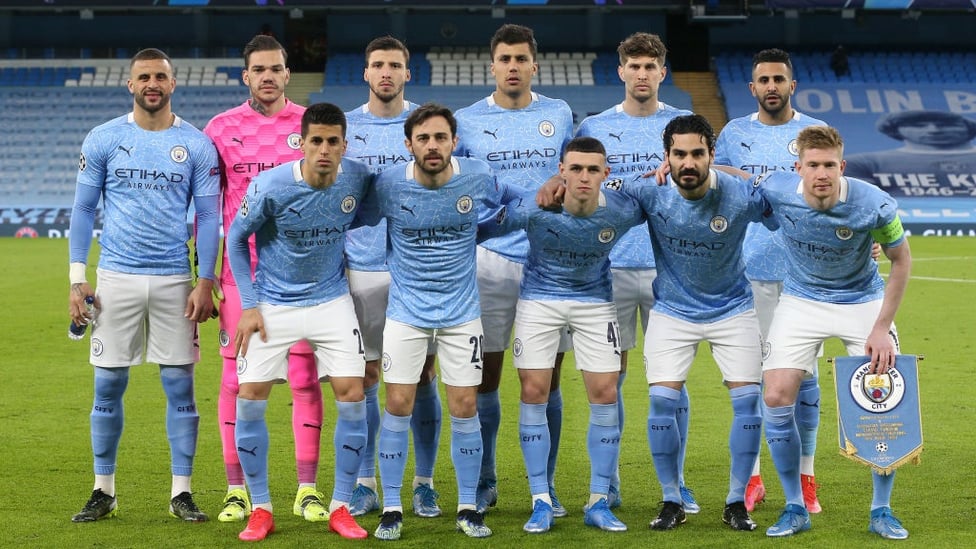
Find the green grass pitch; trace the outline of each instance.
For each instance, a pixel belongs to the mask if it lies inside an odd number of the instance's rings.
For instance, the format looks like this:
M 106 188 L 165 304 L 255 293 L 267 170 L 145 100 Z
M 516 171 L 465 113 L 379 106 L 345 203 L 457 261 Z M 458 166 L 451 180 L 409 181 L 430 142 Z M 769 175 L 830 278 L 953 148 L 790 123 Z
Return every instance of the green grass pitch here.
M 657 514 L 661 491 L 654 474 L 646 439 L 647 393 L 640 352 L 632 352 L 624 392 L 627 414 L 620 462 L 624 503 L 618 514 L 631 530 L 613 535 L 583 526 L 581 508 L 586 499 L 589 472 L 584 440 L 588 413 L 579 373 L 568 355 L 562 379 L 566 418 L 556 480 L 560 498 L 570 512 L 546 535 L 528 535 L 520 530 L 531 507 L 517 435 L 517 376 L 507 362 L 502 387 L 503 423 L 499 436 L 499 504 L 486 518 L 495 535 L 485 540 L 469 540 L 453 529 L 456 496 L 445 427 L 435 478 L 445 517 L 420 520 L 407 511 L 400 547 L 461 546 L 506 547 L 836 547 L 968 547 L 976 539 L 974 478 L 976 383 L 973 371 L 976 288 L 976 238 L 913 237 L 914 274 L 897 320 L 904 353 L 924 355 L 920 370 L 925 447 L 921 465 L 900 468 L 892 505 L 912 535 L 906 542 L 888 542 L 866 532 L 871 490 L 868 470 L 838 455 L 832 366 L 821 361 L 822 417 L 816 467 L 823 512 L 813 517 L 813 529 L 789 540 L 767 539 L 762 532 L 776 519 L 784 501 L 766 448 L 761 454 L 768 499 L 752 514 L 761 527 L 753 533 L 733 532 L 720 520 L 728 485 L 728 426 L 732 415 L 728 397 L 706 346 L 702 346 L 688 383 L 693 406 L 685 477 L 703 509 L 672 533 L 648 531 L 647 522 Z M 0 547 L 235 547 L 241 524 L 182 524 L 167 515 L 170 475 L 164 420 L 165 402 L 155 365 L 134 368 L 125 401 L 126 419 L 117 475 L 120 517 L 86 525 L 69 522 L 91 493 L 92 472 L 88 417 L 92 398 L 92 374 L 86 344 L 67 340 L 67 240 L 0 238 L 3 353 L 2 361 L 0 510 L 4 519 Z M 264 542 L 265 547 L 318 547 L 356 544 L 328 532 L 325 523 L 307 523 L 290 513 L 296 485 L 287 388 L 279 387 L 272 394 L 268 415 L 272 438 L 270 478 L 278 531 Z M 215 414 L 220 374 L 215 321 L 201 328 L 203 359 L 195 369 L 201 426 L 193 485 L 197 503 L 215 518 L 226 487 Z M 332 486 L 332 426 L 336 411 L 327 387 L 319 488 L 328 495 Z M 372 515 L 359 522 L 372 533 L 379 519 Z M 843 353 L 838 341 L 829 342 L 826 356 Z M 382 543 L 371 538 L 359 545 L 378 546 Z M 406 482 L 408 486 L 413 464 L 408 464 Z

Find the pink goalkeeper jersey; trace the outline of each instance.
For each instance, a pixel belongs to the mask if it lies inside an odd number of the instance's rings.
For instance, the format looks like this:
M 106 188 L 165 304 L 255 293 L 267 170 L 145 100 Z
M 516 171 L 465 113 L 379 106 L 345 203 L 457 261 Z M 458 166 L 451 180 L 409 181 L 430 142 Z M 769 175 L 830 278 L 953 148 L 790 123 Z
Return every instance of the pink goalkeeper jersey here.
M 300 146 L 301 120 L 305 110 L 303 106 L 287 101 L 284 109 L 272 116 L 265 116 L 255 111 L 247 101 L 241 105 L 218 114 L 205 126 L 204 133 L 213 140 L 220 158 L 222 202 L 222 221 L 225 235 L 230 226 L 252 179 L 260 172 L 293 160 L 301 159 L 303 155 Z M 223 284 L 234 284 L 227 252 L 225 245 L 220 277 Z M 257 258 L 252 235 L 251 244 L 251 266 L 257 265 Z

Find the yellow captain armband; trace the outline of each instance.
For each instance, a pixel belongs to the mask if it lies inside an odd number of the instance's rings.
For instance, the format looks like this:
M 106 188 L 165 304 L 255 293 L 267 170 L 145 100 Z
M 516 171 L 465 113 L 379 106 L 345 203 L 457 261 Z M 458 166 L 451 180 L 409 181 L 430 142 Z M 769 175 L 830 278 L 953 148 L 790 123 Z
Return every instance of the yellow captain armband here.
M 904 237 L 904 229 L 900 219 L 897 215 L 893 220 L 884 226 L 871 231 L 871 234 L 875 241 L 884 246 L 898 241 Z
M 82 284 L 87 282 L 86 271 L 87 266 L 86 263 L 80 262 L 73 262 L 69 264 L 69 280 L 71 284 Z

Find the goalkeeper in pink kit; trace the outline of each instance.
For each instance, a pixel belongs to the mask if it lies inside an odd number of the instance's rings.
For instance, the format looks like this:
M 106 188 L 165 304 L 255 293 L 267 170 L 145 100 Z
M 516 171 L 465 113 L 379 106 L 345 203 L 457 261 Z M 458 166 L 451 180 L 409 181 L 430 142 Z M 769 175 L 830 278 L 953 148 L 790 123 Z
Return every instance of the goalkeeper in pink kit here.
M 300 147 L 301 121 L 305 108 L 288 100 L 283 93 L 290 75 L 286 65 L 287 55 L 280 43 L 270 36 L 257 35 L 245 46 L 243 80 L 252 95 L 245 103 L 216 115 L 203 130 L 214 141 L 220 157 L 223 225 L 225 233 L 236 215 L 249 184 L 258 173 L 286 162 L 303 158 Z M 303 340 L 291 348 L 289 356 L 288 380 L 293 396 L 293 419 L 298 487 L 293 512 L 309 521 L 326 521 L 329 513 L 316 486 L 323 409 L 321 388 L 311 347 Z M 220 333 L 220 350 L 223 361 L 221 388 L 218 403 L 218 416 L 228 488 L 218 520 L 225 522 L 244 521 L 250 513 L 251 506 L 235 442 L 236 404 L 238 393 L 238 378 L 233 338 L 241 313 L 240 295 L 232 276 L 226 246 L 217 285 L 222 291 L 219 309 Z M 252 236 L 251 243 L 252 274 L 257 259 Z

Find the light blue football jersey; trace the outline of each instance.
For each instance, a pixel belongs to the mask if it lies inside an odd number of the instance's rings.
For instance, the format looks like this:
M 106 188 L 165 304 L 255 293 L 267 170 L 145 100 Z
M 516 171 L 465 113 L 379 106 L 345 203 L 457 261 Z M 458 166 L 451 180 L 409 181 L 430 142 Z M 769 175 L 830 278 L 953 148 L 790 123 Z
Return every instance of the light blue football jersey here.
M 532 92 L 532 102 L 523 109 L 507 109 L 497 106 L 492 95 L 456 112 L 459 142 L 455 155 L 481 159 L 488 163 L 499 181 L 510 186 L 536 190 L 547 180 L 558 173 L 558 165 L 563 147 L 572 138 L 573 126 L 572 111 L 564 100 L 551 98 Z M 523 231 L 517 231 L 501 237 L 483 242 L 483 246 L 512 261 L 524 264 L 528 249 L 528 243 Z
M 808 205 L 802 195 L 802 178 L 796 173 L 772 172 L 756 181 L 772 207 L 772 217 L 779 225 L 789 262 L 782 293 L 816 301 L 834 303 L 860 303 L 883 298 L 884 282 L 878 272 L 877 264 L 870 256 L 872 244 L 876 240 L 884 246 L 898 246 L 906 240 L 897 212 L 897 203 L 890 195 L 870 184 L 854 178 L 841 177 L 840 201 L 828 211 L 817 211 Z
M 353 223 L 373 178 L 367 166 L 345 157 L 341 163 L 337 178 L 331 186 L 321 189 L 312 188 L 303 179 L 300 161 L 290 162 L 261 173 L 253 179 L 230 229 L 227 241 L 234 277 L 239 289 L 243 309 L 254 308 L 258 301 L 269 304 L 302 307 L 324 303 L 348 293 L 344 256 L 345 234 Z M 250 254 L 248 248 L 248 237 L 254 233 L 258 262 L 253 284 L 250 275 Z
M 99 268 L 122 273 L 157 275 L 183 274 L 191 271 L 188 250 L 189 233 L 187 215 L 191 201 L 207 197 L 216 207 L 219 190 L 219 167 L 217 153 L 211 140 L 199 130 L 176 115 L 172 127 L 159 131 L 147 131 L 138 126 L 130 112 L 94 128 L 84 139 L 77 177 L 78 193 L 83 196 L 93 189 L 100 190 L 104 207 Z M 71 241 L 71 262 L 86 262 L 91 240 L 90 226 L 85 236 L 78 230 L 78 238 Z M 201 270 L 211 278 L 216 260 L 216 245 L 212 257 L 200 257 Z M 206 213 L 213 216 L 213 238 L 216 243 L 218 222 L 215 210 Z M 72 224 L 83 223 L 81 214 L 72 216 Z
M 694 114 L 690 111 L 681 109 L 659 102 L 657 110 L 653 115 L 642 117 L 632 116 L 624 112 L 622 103 L 602 112 L 584 119 L 577 130 L 576 135 L 593 137 L 601 141 L 607 152 L 607 164 L 611 169 L 610 177 L 652 185 L 656 184 L 654 178 L 644 179 L 643 174 L 657 169 L 660 164 L 666 161 L 663 144 L 663 132 L 668 123 L 677 116 Z M 626 232 L 611 253 L 611 267 L 625 269 L 655 269 L 654 257 L 646 225 L 642 224 Z
M 734 167 L 755 175 L 776 171 L 794 172 L 798 157 L 796 138 L 799 131 L 808 126 L 826 126 L 825 122 L 794 111 L 794 116 L 788 123 L 774 126 L 760 123 L 757 113 L 732 120 L 723 128 L 716 142 L 715 164 Z M 743 248 L 747 279 L 757 281 L 783 281 L 787 269 L 786 256 L 781 237 L 761 224 L 754 224 L 748 228 Z
M 631 228 L 642 223 L 644 218 L 640 205 L 631 197 L 613 190 L 605 190 L 600 194 L 598 207 L 590 216 L 578 217 L 565 211 L 553 212 L 540 209 L 536 204 L 534 191 L 525 192 L 507 203 L 493 221 L 483 224 L 488 234 L 525 230 L 530 249 L 523 271 L 520 290 L 520 299 L 527 300 L 572 301 L 601 303 L 613 301 L 610 268 L 611 250 L 621 242 L 621 237 Z
M 653 284 L 655 299 L 654 310 L 693 323 L 715 322 L 741 313 L 754 307 L 751 288 L 745 276 L 741 245 L 749 223 L 762 221 L 770 209 L 763 196 L 737 177 L 711 170 L 708 191 L 700 200 L 689 200 L 681 196 L 673 182 L 665 186 L 623 183 L 622 190 L 638 200 L 648 221 L 657 267 L 657 275 Z
M 364 162 L 375 175 L 392 166 L 404 164 L 412 159 L 412 155 L 406 147 L 403 123 L 417 104 L 407 101 L 403 101 L 403 110 L 399 116 L 391 118 L 378 117 L 369 112 L 368 103 L 346 113 L 347 125 L 347 148 L 345 156 Z M 361 271 L 388 271 L 386 260 L 387 243 L 386 238 L 386 221 L 382 220 L 379 225 L 358 227 L 347 232 L 346 241 L 346 253 L 349 269 Z
M 452 162 L 453 176 L 446 184 L 436 189 L 430 189 L 415 181 L 413 161 L 384 171 L 377 178 L 374 193 L 370 195 L 363 216 L 369 223 L 378 216 L 386 219 L 390 246 L 388 261 L 391 279 L 387 317 L 411 326 L 430 329 L 456 326 L 480 317 L 480 302 L 476 276 L 476 238 L 479 219 L 490 215 L 498 209 L 498 190 L 490 168 L 480 160 L 453 157 Z

